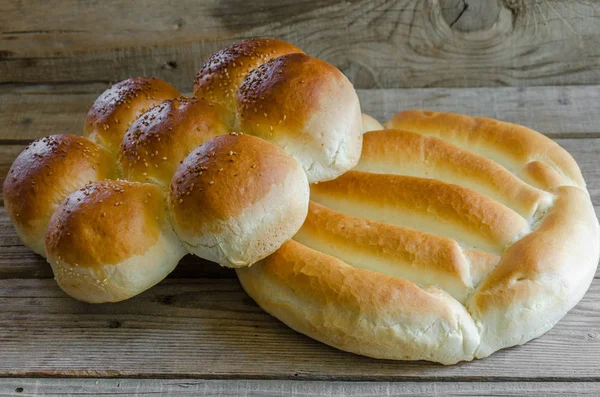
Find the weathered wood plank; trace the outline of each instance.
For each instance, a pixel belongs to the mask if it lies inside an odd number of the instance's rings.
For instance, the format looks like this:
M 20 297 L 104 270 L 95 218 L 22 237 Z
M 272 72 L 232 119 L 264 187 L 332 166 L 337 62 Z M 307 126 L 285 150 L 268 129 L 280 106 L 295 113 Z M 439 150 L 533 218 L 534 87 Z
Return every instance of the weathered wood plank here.
M 146 377 L 199 378 L 351 380 L 412 380 L 483 381 L 492 380 L 600 381 L 600 280 L 596 279 L 582 301 L 546 335 L 523 346 L 500 351 L 486 359 L 449 367 L 421 362 L 397 362 L 371 359 L 342 352 L 298 334 L 260 310 L 243 291 L 235 279 L 167 280 L 137 297 L 117 304 L 91 305 L 72 300 L 57 288 L 52 279 L 12 279 L 0 282 L 0 376 Z
M 565 137 L 600 137 L 600 126 L 596 110 L 592 108 L 594 104 L 600 102 L 600 86 L 566 86 L 562 87 L 524 87 L 453 89 L 446 88 L 358 90 L 362 109 L 381 121 L 387 120 L 400 110 L 411 109 L 430 109 L 438 111 L 461 113 L 474 116 L 489 117 L 524 125 L 554 138 Z
M 0 185 L 3 183 L 14 160 L 19 154 L 26 146 L 21 144 L 22 145 L 4 145 L 0 144 Z M 0 204 L 3 200 L 2 192 L 0 192 Z
M 417 108 L 455 112 L 497 118 L 501 120 L 522 124 L 553 137 L 600 137 L 600 127 L 596 118 L 596 105 L 600 100 L 600 85 L 594 86 L 539 87 L 517 88 L 502 87 L 469 89 L 454 88 L 418 89 L 374 89 L 358 90 L 363 111 L 372 115 L 381 121 L 385 121 L 398 111 Z M 101 83 L 79 85 L 73 84 L 47 85 L 9 85 L 0 87 L 0 140 L 31 140 L 47 135 L 61 133 L 81 133 L 84 119 L 88 109 L 95 99 L 108 85 Z
M 179 89 L 190 90 L 193 76 L 211 53 L 241 38 L 260 36 L 279 38 L 293 42 L 310 54 L 337 65 L 348 75 L 358 88 L 431 87 L 462 87 L 502 85 L 600 84 L 600 70 L 597 66 L 600 53 L 600 9 L 596 0 L 572 1 L 548 0 L 485 0 L 481 6 L 470 0 L 374 0 L 341 1 L 337 0 L 284 0 L 276 2 L 261 0 L 250 2 L 241 0 L 167 1 L 160 0 L 83 2 L 76 0 L 47 0 L 42 7 L 34 2 L 4 1 L 0 8 L 0 83 L 19 82 L 113 81 L 136 75 L 152 75 L 172 81 Z
M 335 396 L 347 397 L 400 396 L 511 396 L 520 397 L 526 395 L 531 397 L 578 396 L 600 396 L 600 383 L 588 382 L 398 382 L 351 382 L 238 380 L 144 379 L 19 379 L 7 378 L 0 380 L 0 396 L 81 396 L 118 395 L 124 397 L 133 397 L 157 394 L 163 396 L 235 397 L 284 396 L 328 397 Z
M 0 268 L 0 278 L 45 278 L 52 277 L 51 271 L 44 259 L 33 253 L 22 245 L 6 212 L 5 208 L 0 206 Z M 600 139 L 557 139 L 556 141 L 572 154 L 581 167 L 585 179 L 588 185 L 592 200 L 596 208 L 596 213 L 600 215 Z M 234 273 L 209 262 L 204 262 L 197 258 L 188 255 L 170 277 L 234 277 Z M 26 145 L 0 145 L 0 183 L 3 181 L 13 160 Z M 600 277 L 599 269 L 596 277 Z

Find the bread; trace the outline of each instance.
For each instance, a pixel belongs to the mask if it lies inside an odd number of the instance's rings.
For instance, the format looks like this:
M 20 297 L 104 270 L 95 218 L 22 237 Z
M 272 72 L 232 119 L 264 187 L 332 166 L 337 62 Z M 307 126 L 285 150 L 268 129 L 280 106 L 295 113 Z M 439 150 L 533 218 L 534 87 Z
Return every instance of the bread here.
M 282 148 L 302 165 L 311 183 L 333 179 L 354 167 L 360 156 L 363 126 L 358 98 L 349 80 L 335 67 L 325 62 L 306 55 L 295 46 L 278 40 L 252 39 L 235 44 L 213 55 L 198 73 L 194 86 L 194 96 L 224 105 L 229 113 L 227 124 L 234 130 L 260 137 Z M 369 127 L 377 123 L 370 118 Z
M 167 190 L 173 175 L 182 161 L 193 150 L 201 144 L 219 135 L 227 134 L 230 130 L 225 123 L 225 111 L 220 105 L 210 103 L 202 99 L 181 97 L 167 100 L 145 112 L 130 126 L 121 144 L 120 161 L 124 176 L 128 180 L 157 183 Z
M 238 91 L 239 128 L 243 132 L 261 137 L 281 147 L 301 163 L 311 183 L 333 179 L 355 166 L 359 159 L 362 145 L 362 122 L 358 98 L 350 82 L 338 69 L 325 62 L 299 53 L 282 56 L 271 60 L 253 70 L 244 81 Z
M 241 41 L 225 48 L 212 55 L 199 71 L 194 82 L 194 96 L 205 99 L 211 102 L 223 105 L 228 110 L 230 126 L 235 128 L 236 103 L 237 91 L 242 82 L 252 70 L 273 58 L 292 53 L 304 53 L 300 49 L 289 43 L 280 40 L 258 38 Z
M 272 82 L 281 90 L 281 83 L 292 85 L 281 80 L 278 73 L 271 80 L 252 77 L 253 70 L 267 61 L 291 54 L 304 54 L 296 46 L 278 40 L 252 39 L 233 45 L 214 55 L 196 77 L 194 98 L 182 97 L 171 84 L 155 78 L 131 78 L 113 85 L 100 95 L 89 109 L 84 125 L 83 137 L 56 135 L 37 141 L 16 160 L 4 185 L 5 204 L 23 242 L 48 259 L 63 290 L 78 299 L 96 303 L 126 299 L 143 291 L 167 275 L 184 252 L 191 252 L 231 267 L 248 266 L 272 253 L 297 232 L 306 217 L 309 193 L 307 171 L 315 181 L 329 179 L 346 171 L 358 161 L 361 139 L 360 107 L 352 86 L 338 70 L 325 63 L 303 55 L 299 62 L 293 61 L 283 74 L 313 82 L 304 99 L 297 95 L 299 109 L 304 109 L 299 122 L 278 137 L 279 147 L 260 138 L 241 134 L 227 135 L 239 127 L 240 114 L 237 94 L 246 79 L 262 84 Z M 156 214 L 155 224 L 146 231 L 139 229 L 151 217 L 149 212 L 126 201 L 113 203 L 125 209 L 112 217 L 103 204 L 114 189 L 113 182 L 131 193 L 131 201 L 150 186 L 172 198 L 165 211 Z M 203 162 L 224 164 L 200 174 L 189 173 L 187 167 L 204 167 Z M 314 152 L 325 164 L 306 163 L 306 150 Z M 203 157 L 200 147 L 216 151 L 219 161 L 209 152 Z M 82 194 L 100 198 L 79 203 Z M 171 180 L 178 169 L 182 185 Z M 287 133 L 293 145 L 279 138 Z M 328 102 L 327 91 L 337 103 Z M 255 128 L 255 134 L 261 136 L 264 132 Z M 202 156 L 188 157 L 194 151 Z M 53 214 L 57 220 L 48 225 Z
M 379 130 L 383 130 L 384 128 L 376 119 L 371 116 L 367 114 L 364 113 L 360 116 L 362 117 L 363 133 L 366 132 Z
M 580 300 L 590 284 L 598 265 L 600 232 L 597 217 L 576 162 L 559 145 L 535 131 L 509 123 L 454 114 L 406 110 L 385 123 L 388 130 L 365 132 L 362 157 L 356 169 L 334 180 L 311 186 L 311 202 L 306 222 L 292 241 L 250 268 L 236 270 L 244 289 L 262 308 L 296 330 L 334 347 L 375 358 L 436 361 L 445 364 L 485 357 L 502 348 L 522 344 L 547 332 Z
M 94 182 L 70 194 L 61 204 L 52 216 L 46 236 L 46 245 L 48 260 L 52 267 L 59 286 L 66 292 L 77 299 L 92 303 L 120 301 L 132 297 L 157 283 L 173 270 L 186 251 L 173 231 L 168 219 L 166 196 L 157 185 L 116 180 Z
M 190 251 L 199 256 L 229 267 L 249 266 L 273 252 L 296 233 L 306 217 L 309 198 L 309 185 L 305 174 L 298 162 L 278 147 L 256 137 L 235 133 L 216 138 L 200 146 L 185 159 L 172 179 L 169 198 L 175 229 Z
M 140 77 L 125 80 L 115 84 L 101 94 L 89 109 L 84 125 L 83 135 L 109 149 L 113 154 L 117 154 L 122 140 L 130 124 L 134 122 L 145 111 L 167 99 L 178 97 L 179 93 L 172 85 L 159 79 L 153 78 Z
M 16 228 L 17 233 L 24 244 L 40 255 L 45 256 L 44 240 L 50 217 L 64 198 L 72 192 L 82 187 L 89 182 L 118 177 L 116 162 L 108 150 L 83 137 L 65 134 L 63 135 L 53 135 L 36 140 L 25 149 L 13 163 L 3 184 L 3 197 L 5 207 Z

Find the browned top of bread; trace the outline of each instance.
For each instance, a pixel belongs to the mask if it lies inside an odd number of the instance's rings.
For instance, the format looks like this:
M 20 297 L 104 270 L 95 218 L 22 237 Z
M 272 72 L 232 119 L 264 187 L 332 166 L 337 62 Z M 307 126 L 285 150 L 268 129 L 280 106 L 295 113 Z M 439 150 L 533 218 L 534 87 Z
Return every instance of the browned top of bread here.
M 377 174 L 358 171 L 350 171 L 337 179 L 313 185 L 311 189 L 311 198 L 320 203 L 350 214 L 390 223 L 401 222 L 400 225 L 447 236 L 458 240 L 462 244 L 492 253 L 501 253 L 502 249 L 520 235 L 529 231 L 529 226 L 525 220 L 515 212 L 483 195 L 457 185 L 447 184 L 437 180 L 399 175 Z
M 299 299 L 310 297 L 310 302 L 303 302 L 303 308 L 318 306 L 322 308 L 333 307 L 343 308 L 353 319 L 361 317 L 367 322 L 396 318 L 409 317 L 413 315 L 431 317 L 448 320 L 454 315 L 446 304 L 407 280 L 352 267 L 333 257 L 314 250 L 294 241 L 288 241 L 277 251 L 256 265 L 257 269 L 252 268 L 240 270 L 241 273 L 261 272 L 260 278 L 282 286 Z M 326 326 L 329 320 L 323 319 L 321 326 Z M 254 282 L 244 277 L 244 284 Z M 273 301 L 279 300 L 277 296 L 272 296 Z M 273 295 L 277 291 L 270 291 Z M 313 326 L 319 326 L 316 322 Z
M 157 78 L 139 77 L 125 80 L 113 85 L 99 96 L 89 109 L 84 125 L 84 136 L 88 137 L 105 146 L 114 153 L 118 152 L 122 138 L 131 123 L 147 110 L 165 100 L 179 96 L 179 92 L 170 84 Z
M 3 192 L 4 202 L 14 221 L 17 226 L 26 229 L 37 226 L 36 222 L 43 219 L 49 219 L 56 207 L 67 195 L 91 181 L 108 178 L 113 178 L 117 176 L 117 169 L 115 160 L 106 149 L 83 137 L 67 134 L 62 135 L 52 135 L 35 141 L 22 152 L 13 163 L 3 185 Z
M 337 68 L 323 61 L 301 54 L 296 53 L 282 56 L 271 60 L 252 71 L 244 81 L 238 92 L 238 118 L 240 130 L 267 140 L 283 148 L 301 163 L 310 182 L 318 182 L 335 178 L 355 166 L 359 159 L 362 142 L 362 125 L 359 101 L 351 83 Z
M 335 211 L 311 201 L 307 219 L 294 239 L 305 245 L 336 257 L 353 266 L 411 280 L 420 286 L 432 285 L 445 290 L 462 300 L 481 277 L 487 274 L 499 260 L 498 256 L 487 254 L 477 251 L 463 251 L 456 241 L 445 237 L 380 222 L 376 222 Z
M 531 162 L 542 161 L 550 168 L 545 168 L 545 172 L 554 171 L 552 177 L 555 181 L 555 186 L 562 184 L 570 184 L 581 187 L 586 187 L 578 165 L 571 156 L 554 141 L 535 131 L 523 126 L 487 118 L 471 117 L 466 115 L 418 110 L 409 110 L 394 115 L 386 124 L 386 128 L 400 129 L 415 132 L 428 136 L 435 136 L 482 155 L 496 161 L 511 171 L 518 173 Z M 541 182 L 540 188 L 551 187 L 542 182 L 542 178 L 537 175 L 530 176 L 526 174 L 528 180 L 534 182 Z
M 71 194 L 64 200 L 51 218 L 46 237 L 46 245 L 48 255 L 76 266 L 87 267 L 98 267 L 106 265 L 115 265 L 133 256 L 145 253 L 157 240 L 161 231 L 161 223 L 165 216 L 165 195 L 157 185 L 128 182 L 120 180 L 112 181 L 107 180 L 89 184 Z M 120 236 L 116 240 L 113 236 Z
M 187 230 L 197 230 L 203 227 L 208 220 L 225 220 L 237 214 L 266 195 L 274 185 L 281 184 L 291 171 L 298 169 L 298 163 L 278 147 L 259 138 L 242 134 L 234 133 L 217 137 L 194 150 L 184 161 L 175 174 L 171 182 L 170 197 L 174 214 L 180 227 Z
M 194 95 L 215 102 L 225 105 L 228 110 L 233 113 L 235 109 L 236 92 L 242 82 L 253 69 L 273 58 L 290 53 L 303 53 L 300 49 L 289 43 L 279 40 L 258 38 L 241 41 L 219 51 L 210 57 L 196 76 L 194 84 Z
M 386 129 L 388 130 L 371 131 L 364 134 L 362 156 L 356 169 L 369 172 L 396 174 L 437 179 L 449 183 L 460 185 L 476 191 L 502 203 L 529 220 L 541 205 L 548 205 L 551 195 L 528 184 L 496 162 L 438 138 L 425 136 L 409 131 Z
M 191 151 L 201 144 L 218 135 L 226 134 L 229 130 L 224 123 L 225 117 L 225 110 L 219 105 L 210 103 L 202 99 L 179 97 L 179 98 L 167 100 L 149 110 L 142 115 L 131 125 L 122 142 L 120 160 L 124 174 L 127 179 L 139 181 L 152 181 L 166 187 L 180 164 Z
M 292 136 L 305 133 L 304 127 L 310 119 L 323 106 L 323 102 L 338 103 L 344 103 L 347 99 L 342 96 L 349 93 L 348 89 L 353 91 L 352 84 L 347 84 L 347 79 L 339 70 L 329 63 L 303 54 L 299 53 L 283 56 L 273 59 L 253 70 L 244 81 L 238 92 L 238 108 L 240 115 L 240 127 L 245 131 L 249 131 L 256 135 L 277 139 L 276 135 Z M 317 140 L 318 136 L 307 136 L 305 138 Z

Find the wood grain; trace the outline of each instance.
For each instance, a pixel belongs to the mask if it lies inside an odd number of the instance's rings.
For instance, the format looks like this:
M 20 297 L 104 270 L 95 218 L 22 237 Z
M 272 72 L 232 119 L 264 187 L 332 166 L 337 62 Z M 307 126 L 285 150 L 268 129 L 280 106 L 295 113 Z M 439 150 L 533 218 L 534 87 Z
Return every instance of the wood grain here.
M 600 392 L 600 384 L 588 382 L 403 382 L 399 383 L 385 382 L 266 381 L 262 380 L 234 380 L 146 379 L 8 379 L 0 379 L 0 396 L 82 396 L 115 395 L 123 397 L 134 397 L 158 394 L 164 396 L 234 397 L 238 396 L 249 397 L 270 396 L 323 397 L 339 396 L 343 397 L 406 396 L 511 396 L 520 397 L 526 395 L 531 397 L 578 396 L 598 396 Z
M 474 87 L 508 85 L 600 84 L 600 70 L 597 66 L 600 53 L 600 10 L 597 0 L 566 1 L 554 0 L 485 0 L 482 5 L 472 0 L 356 0 L 351 2 L 336 0 L 284 0 L 280 1 L 208 0 L 146 0 L 135 2 L 116 0 L 89 2 L 74 0 L 46 0 L 43 7 L 34 2 L 6 1 L 0 5 L 0 83 L 14 83 L 114 81 L 137 75 L 151 75 L 168 80 L 184 91 L 190 91 L 193 77 L 210 54 L 234 41 L 247 37 L 264 36 L 289 40 L 310 54 L 335 64 L 360 88 L 437 87 Z
M 453 88 L 419 89 L 374 89 L 358 90 L 362 110 L 384 122 L 398 111 L 417 108 L 464 113 L 479 116 L 493 117 L 502 120 L 522 124 L 555 138 L 564 137 L 600 137 L 600 124 L 597 120 L 597 104 L 600 100 L 600 86 L 535 87 L 517 88 L 504 87 L 471 89 Z M 103 83 L 81 85 L 73 84 L 45 85 L 7 85 L 0 88 L 0 141 L 25 142 L 52 134 L 71 133 L 80 134 L 85 116 L 90 105 L 108 86 Z
M 387 120 L 400 110 L 411 109 L 430 109 L 438 111 L 461 113 L 474 116 L 489 117 L 524 125 L 553 138 L 570 137 L 600 137 L 600 126 L 594 105 L 600 102 L 600 86 L 564 86 L 560 87 L 507 87 L 462 89 L 458 88 L 404 89 L 358 90 L 362 109 L 381 121 Z
M 171 279 L 130 300 L 115 304 L 91 305 L 73 300 L 62 292 L 51 279 L 13 279 L 0 281 L 0 376 L 148 377 L 191 378 L 354 380 L 461 380 L 480 381 L 493 380 L 600 381 L 600 280 L 596 279 L 581 302 L 546 335 L 522 346 L 503 350 L 485 359 L 448 367 L 424 362 L 397 362 L 371 359 L 339 351 L 300 335 L 265 313 L 244 293 L 236 279 Z

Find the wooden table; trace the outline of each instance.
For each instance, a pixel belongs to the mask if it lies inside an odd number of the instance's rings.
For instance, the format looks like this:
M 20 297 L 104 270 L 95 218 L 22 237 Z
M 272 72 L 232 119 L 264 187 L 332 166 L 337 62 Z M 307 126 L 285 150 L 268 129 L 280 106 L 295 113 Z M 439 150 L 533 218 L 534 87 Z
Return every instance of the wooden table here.
M 295 0 L 246 2 L 242 0 L 213 1 L 102 1 L 50 0 L 40 3 L 5 0 L 0 3 L 0 179 L 4 178 L 12 161 L 32 139 L 55 133 L 80 133 L 87 108 L 109 82 L 137 75 L 154 75 L 172 82 L 185 93 L 190 91 L 194 74 L 209 54 L 240 37 L 267 36 L 292 41 L 309 53 L 339 66 L 357 87 L 364 111 L 383 121 L 401 109 L 420 108 L 488 116 L 526 125 L 553 137 L 579 161 L 597 212 L 600 201 L 600 3 L 593 1 L 382 1 Z M 549 333 L 525 345 L 498 352 L 487 359 L 446 367 L 430 363 L 379 361 L 341 352 L 299 335 L 260 310 L 241 289 L 233 272 L 188 256 L 164 282 L 137 297 L 119 304 L 89 305 L 71 299 L 57 287 L 48 264 L 21 244 L 4 209 L 0 206 L 0 395 L 142 395 L 146 394 L 231 396 L 238 395 L 366 396 L 385 395 L 600 395 L 600 272 L 582 301 Z

